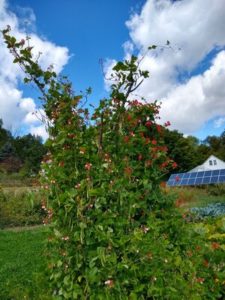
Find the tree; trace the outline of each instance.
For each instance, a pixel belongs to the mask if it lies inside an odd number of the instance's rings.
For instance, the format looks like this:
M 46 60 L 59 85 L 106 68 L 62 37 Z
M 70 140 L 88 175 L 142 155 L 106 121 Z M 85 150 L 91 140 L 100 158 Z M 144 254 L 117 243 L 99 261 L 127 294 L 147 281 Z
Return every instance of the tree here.
M 14 140 L 14 145 L 18 156 L 24 164 L 24 168 L 28 174 L 34 173 L 38 173 L 42 159 L 46 152 L 46 149 L 42 142 L 41 138 L 37 136 L 34 136 L 30 134 L 20 137 L 16 137 Z
M 203 142 L 203 144 L 207 146 L 210 150 L 210 154 L 216 155 L 219 158 L 223 160 L 225 160 L 225 132 L 223 132 L 220 137 L 216 136 L 208 136 Z
M 176 130 L 171 131 L 167 129 L 166 131 L 165 129 L 164 137 L 165 143 L 168 148 L 168 155 L 176 162 L 178 166 L 176 170 L 178 172 L 186 172 L 197 166 L 199 164 L 203 162 L 202 159 L 201 153 L 199 151 L 199 142 L 196 138 L 192 136 L 184 137 L 182 133 L 181 133 Z
M 26 175 L 35 174 L 40 170 L 40 164 L 43 157 L 46 152 L 46 149 L 42 142 L 42 140 L 40 137 L 29 134 L 24 136 L 13 137 L 11 133 L 7 130 L 3 128 L 3 123 L 0 118 L 0 156 L 1 166 L 3 170 L 6 169 L 11 172 L 18 172 L 23 166 L 23 170 Z
M 20 160 L 17 156 L 15 150 L 15 149 L 10 142 L 6 142 L 2 147 L 0 150 L 0 163 L 1 169 L 5 170 L 10 173 L 13 172 L 18 172 L 22 165 Z
M 7 130 L 3 128 L 3 122 L 1 118 L 0 121 L 0 150 L 2 146 L 7 142 L 12 140 L 12 136 L 10 132 Z

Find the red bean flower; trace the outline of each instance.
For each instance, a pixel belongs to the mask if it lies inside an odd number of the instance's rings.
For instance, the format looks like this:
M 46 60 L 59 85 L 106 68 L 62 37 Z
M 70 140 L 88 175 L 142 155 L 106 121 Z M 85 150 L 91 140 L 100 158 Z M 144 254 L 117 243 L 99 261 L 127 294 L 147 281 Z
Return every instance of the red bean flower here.
M 92 164 L 90 163 L 86 163 L 85 165 L 85 169 L 89 171 L 91 170 L 92 166 Z
M 167 127 L 171 125 L 170 121 L 168 121 L 164 124 L 165 126 L 166 127 Z
M 114 285 L 114 281 L 111 279 L 109 279 L 105 281 L 105 285 L 109 287 L 110 288 L 112 288 Z
M 152 122 L 151 121 L 147 121 L 145 124 L 146 127 L 150 128 L 152 126 Z
M 216 242 L 212 242 L 211 247 L 213 250 L 219 249 L 220 248 L 220 244 Z
M 129 142 L 130 138 L 129 136 L 125 136 L 124 138 L 124 142 L 127 143 Z
M 180 178 L 179 176 L 176 176 L 175 179 L 177 182 L 181 179 Z
M 204 284 L 202 283 L 206 280 L 204 278 L 198 277 L 197 279 L 196 277 L 196 282 L 201 283 L 199 284 Z
M 174 169 L 178 167 L 176 166 L 178 166 L 176 162 L 174 162 L 172 164 L 172 168 Z
M 143 158 L 142 154 L 139 154 L 138 157 L 138 159 L 140 162 Z

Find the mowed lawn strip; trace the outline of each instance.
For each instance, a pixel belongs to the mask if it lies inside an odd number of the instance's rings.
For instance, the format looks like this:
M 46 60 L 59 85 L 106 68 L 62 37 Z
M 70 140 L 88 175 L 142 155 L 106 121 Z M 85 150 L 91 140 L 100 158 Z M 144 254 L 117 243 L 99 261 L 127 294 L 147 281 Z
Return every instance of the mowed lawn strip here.
M 33 292 L 40 287 L 35 286 L 37 283 L 35 279 L 39 273 L 43 272 L 45 266 L 44 247 L 46 238 L 48 234 L 48 230 L 42 227 L 29 230 L 14 231 L 8 230 L 0 230 L 0 299 L 29 299 L 24 297 L 32 290 Z

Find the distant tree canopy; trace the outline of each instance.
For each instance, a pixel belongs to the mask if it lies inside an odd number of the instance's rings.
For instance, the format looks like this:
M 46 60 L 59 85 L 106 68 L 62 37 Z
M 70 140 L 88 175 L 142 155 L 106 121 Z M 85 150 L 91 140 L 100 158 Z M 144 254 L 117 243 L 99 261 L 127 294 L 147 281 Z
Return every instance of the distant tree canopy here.
M 223 160 L 225 160 L 225 131 L 219 136 L 208 136 L 204 141 L 200 142 L 197 138 L 192 136 L 184 137 L 184 135 L 176 130 L 171 131 L 166 128 L 164 136 L 165 142 L 168 148 L 168 154 L 178 165 L 176 172 L 186 172 L 203 163 L 210 155 L 214 155 Z
M 11 133 L 7 130 L 3 128 L 3 122 L 0 118 L 0 150 L 2 146 L 6 143 L 10 141 L 11 141 L 12 137 Z
M 46 149 L 42 143 L 42 141 L 41 137 L 29 134 L 21 137 L 16 137 L 14 140 L 14 144 L 16 152 L 23 164 L 26 169 L 33 173 L 37 173 L 39 171 L 40 165 L 42 158 L 46 152 Z
M 29 134 L 22 136 L 13 137 L 11 133 L 7 130 L 3 128 L 3 123 L 0 118 L 0 171 L 11 173 L 12 172 L 16 172 L 20 171 L 27 175 L 33 174 L 38 172 L 40 168 L 40 165 L 42 158 L 46 152 L 46 147 L 43 145 L 41 137 Z

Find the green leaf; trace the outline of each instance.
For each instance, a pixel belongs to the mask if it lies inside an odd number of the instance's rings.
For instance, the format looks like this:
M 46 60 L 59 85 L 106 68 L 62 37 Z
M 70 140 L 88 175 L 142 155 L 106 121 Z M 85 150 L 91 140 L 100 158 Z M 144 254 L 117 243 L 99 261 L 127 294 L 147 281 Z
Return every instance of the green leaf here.
M 119 71 L 124 71 L 128 70 L 128 67 L 122 62 L 118 62 L 113 68 L 113 70 L 118 72 Z
M 90 189 L 88 192 L 89 196 L 97 196 L 102 194 L 102 190 L 99 188 L 95 188 L 97 189 Z
M 129 296 L 129 299 L 132 300 L 138 300 L 138 297 L 136 293 L 132 292 Z

